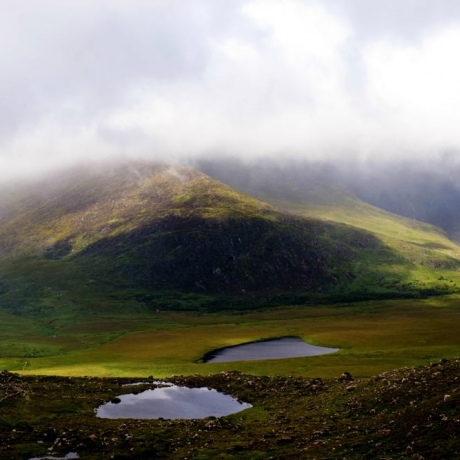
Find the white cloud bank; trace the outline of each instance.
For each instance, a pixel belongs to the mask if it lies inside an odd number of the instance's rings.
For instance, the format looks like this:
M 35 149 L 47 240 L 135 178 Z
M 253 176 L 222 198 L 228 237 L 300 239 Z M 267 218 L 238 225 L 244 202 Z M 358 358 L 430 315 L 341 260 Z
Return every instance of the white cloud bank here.
M 454 0 L 369 2 L 365 0 L 243 0 L 228 2 L 224 0 L 88 1 L 6 1 L 0 3 L 0 170 L 2 176 L 37 170 L 80 159 L 125 155 L 176 158 L 205 154 L 232 154 L 254 157 L 270 156 L 315 158 L 429 158 L 460 149 L 460 131 L 457 127 L 457 113 L 460 107 L 460 9 Z

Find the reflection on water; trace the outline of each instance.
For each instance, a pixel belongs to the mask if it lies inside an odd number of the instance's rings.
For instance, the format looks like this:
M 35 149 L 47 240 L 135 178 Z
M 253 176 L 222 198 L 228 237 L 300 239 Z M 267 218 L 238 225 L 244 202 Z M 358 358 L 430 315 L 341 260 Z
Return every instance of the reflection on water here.
M 71 452 L 69 453 L 63 457 L 56 457 L 52 456 L 38 457 L 31 458 L 28 460 L 61 460 L 74 459 L 78 459 L 79 457 L 77 453 L 75 452 Z
M 314 356 L 332 353 L 339 351 L 337 348 L 330 348 L 315 346 L 307 343 L 298 337 L 282 337 L 284 338 L 273 339 L 255 342 L 214 350 L 204 355 L 201 362 L 223 362 L 238 361 L 259 360 L 288 358 Z
M 142 382 L 136 382 L 128 383 L 121 385 L 124 387 L 131 386 L 150 385 L 150 384 L 166 386 L 172 386 L 173 384 L 168 382 L 158 381 L 152 381 L 144 382 L 140 381 Z
M 96 417 L 113 419 L 120 418 L 153 419 L 202 419 L 210 416 L 219 417 L 239 412 L 252 406 L 248 404 L 239 402 L 230 396 L 209 388 L 192 388 L 174 386 L 148 390 L 137 394 L 128 394 L 118 396 L 120 403 L 109 402 L 99 407 L 96 411 Z

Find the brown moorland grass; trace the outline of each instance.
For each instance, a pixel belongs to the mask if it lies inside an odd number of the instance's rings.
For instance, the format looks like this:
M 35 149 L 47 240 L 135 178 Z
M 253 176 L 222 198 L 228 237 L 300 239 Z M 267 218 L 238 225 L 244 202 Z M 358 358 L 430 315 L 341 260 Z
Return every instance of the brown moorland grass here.
M 234 370 L 257 375 L 298 375 L 308 377 L 335 377 L 346 370 L 359 377 L 367 377 L 399 367 L 423 364 L 435 360 L 460 355 L 460 339 L 458 335 L 460 324 L 460 298 L 456 296 L 419 300 L 395 300 L 331 306 L 284 308 L 241 314 L 206 314 L 167 312 L 128 314 L 95 315 L 90 318 L 73 317 L 57 318 L 51 324 L 60 324 L 52 333 L 49 318 L 46 324 L 6 315 L 1 318 L 0 328 L 10 331 L 0 338 L 0 367 L 12 371 L 34 374 L 119 376 L 152 376 L 163 377 L 180 374 L 210 374 L 223 371 Z M 318 345 L 341 348 L 338 353 L 323 356 L 276 360 L 202 364 L 196 362 L 203 354 L 213 349 L 260 339 L 288 335 L 301 337 L 307 342 Z M 16 321 L 18 327 L 13 334 L 10 321 Z M 16 345 L 26 342 L 27 348 Z

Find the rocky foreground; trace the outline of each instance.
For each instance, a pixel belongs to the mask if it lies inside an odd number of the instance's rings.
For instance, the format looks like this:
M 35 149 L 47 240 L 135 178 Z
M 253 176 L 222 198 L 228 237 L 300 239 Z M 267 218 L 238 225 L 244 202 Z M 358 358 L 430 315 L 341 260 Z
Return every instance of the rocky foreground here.
M 294 377 L 260 377 L 233 372 L 209 376 L 172 377 L 167 381 L 192 387 L 206 386 L 225 392 L 253 405 L 252 409 L 220 419 L 210 417 L 203 420 L 143 420 L 125 419 L 111 420 L 95 418 L 94 409 L 101 404 L 133 389 L 121 385 L 134 379 L 73 378 L 36 376 L 21 376 L 4 371 L 0 375 L 0 459 L 25 459 L 48 455 L 63 458 L 68 452 L 75 452 L 83 459 L 298 459 L 460 459 L 460 357 L 452 360 L 443 360 L 428 366 L 395 370 L 368 380 L 356 380 L 346 372 L 335 380 L 309 379 Z M 157 386 L 150 379 L 137 379 L 146 383 L 135 387 L 139 391 Z

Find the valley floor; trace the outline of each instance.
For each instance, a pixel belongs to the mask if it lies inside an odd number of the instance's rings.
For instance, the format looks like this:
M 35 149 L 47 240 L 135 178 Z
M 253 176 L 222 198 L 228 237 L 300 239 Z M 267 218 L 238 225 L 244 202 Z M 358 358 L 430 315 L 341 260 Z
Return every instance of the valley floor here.
M 367 378 L 399 367 L 419 365 L 460 355 L 460 297 L 449 296 L 419 300 L 400 300 L 367 302 L 329 306 L 308 306 L 270 309 L 245 313 L 229 313 L 203 314 L 166 311 L 120 313 L 82 313 L 26 316 L 0 315 L 0 368 L 23 374 L 38 374 L 72 376 L 88 375 L 105 377 L 146 376 L 168 377 L 174 375 L 212 374 L 224 371 L 236 371 L 256 375 L 274 375 L 333 378 L 346 370 L 361 378 Z M 282 336 L 298 336 L 310 344 L 341 349 L 338 353 L 322 356 L 287 359 L 225 363 L 198 363 L 199 358 L 211 350 L 257 340 Z

